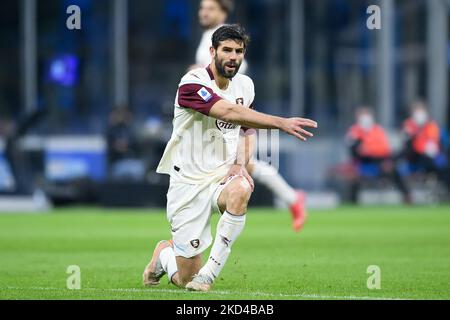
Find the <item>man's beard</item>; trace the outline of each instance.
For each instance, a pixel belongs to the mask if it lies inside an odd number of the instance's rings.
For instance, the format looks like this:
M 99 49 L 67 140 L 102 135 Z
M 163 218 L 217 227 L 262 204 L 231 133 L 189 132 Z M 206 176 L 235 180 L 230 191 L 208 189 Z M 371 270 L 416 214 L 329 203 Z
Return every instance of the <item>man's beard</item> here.
M 212 24 L 201 24 L 201 27 L 203 31 L 207 31 L 213 29 L 214 27 L 214 25 Z
M 233 62 L 225 63 L 223 66 L 220 60 L 216 59 L 218 58 L 214 59 L 216 68 L 219 74 L 223 77 L 228 79 L 232 79 L 238 72 L 240 68 L 241 64 L 237 62 Z M 230 67 L 235 67 L 234 71 L 226 71 L 225 67 L 227 66 Z

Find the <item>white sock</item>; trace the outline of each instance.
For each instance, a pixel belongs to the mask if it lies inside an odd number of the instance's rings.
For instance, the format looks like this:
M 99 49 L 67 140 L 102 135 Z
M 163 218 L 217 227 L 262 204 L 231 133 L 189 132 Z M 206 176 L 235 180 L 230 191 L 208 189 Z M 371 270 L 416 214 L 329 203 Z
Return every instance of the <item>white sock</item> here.
M 175 255 L 174 251 L 172 247 L 167 247 L 160 252 L 160 257 L 161 263 L 163 268 L 166 272 L 168 276 L 170 281 L 171 281 L 174 274 L 178 272 Z
M 244 228 L 246 217 L 246 215 L 239 216 L 233 215 L 225 211 L 219 221 L 216 234 L 216 237 L 212 247 L 208 261 L 199 272 L 199 273 L 207 276 L 213 280 L 219 275 L 229 256 L 231 251 L 231 247 Z
M 265 162 L 257 160 L 254 160 L 254 168 L 252 173 L 252 177 L 258 182 L 265 186 L 274 193 L 277 197 L 281 199 L 289 206 L 295 203 L 297 199 L 297 195 L 295 190 L 291 187 L 288 184 L 275 168 Z

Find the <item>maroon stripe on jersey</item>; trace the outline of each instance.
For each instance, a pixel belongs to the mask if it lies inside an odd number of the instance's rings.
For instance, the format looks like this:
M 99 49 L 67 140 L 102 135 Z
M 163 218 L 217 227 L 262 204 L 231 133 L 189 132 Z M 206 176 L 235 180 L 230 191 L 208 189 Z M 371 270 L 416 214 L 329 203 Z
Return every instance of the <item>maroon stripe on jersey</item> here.
M 209 88 L 198 84 L 187 84 L 179 87 L 178 94 L 178 104 L 182 107 L 191 109 L 201 113 L 208 116 L 211 109 L 218 101 L 223 99 L 220 97 Z
M 206 69 L 209 75 L 211 80 L 212 80 L 216 79 L 214 77 L 214 75 L 209 65 L 208 66 Z

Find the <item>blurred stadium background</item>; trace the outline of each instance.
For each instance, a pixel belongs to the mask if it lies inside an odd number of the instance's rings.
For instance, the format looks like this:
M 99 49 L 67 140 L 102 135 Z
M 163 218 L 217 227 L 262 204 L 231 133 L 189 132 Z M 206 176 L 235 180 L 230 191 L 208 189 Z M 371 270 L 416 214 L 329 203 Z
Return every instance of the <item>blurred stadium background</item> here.
M 2 2 L 0 20 L 0 212 L 45 211 L 54 206 L 86 204 L 105 207 L 165 207 L 168 177 L 156 175 L 155 169 L 170 134 L 174 98 L 179 79 L 193 62 L 202 31 L 197 22 L 198 0 L 10 0 Z M 302 145 L 290 137 L 280 135 L 280 171 L 290 184 L 309 192 L 309 207 L 335 207 L 350 200 L 348 178 L 344 168 L 351 158 L 344 136 L 354 120 L 353 112 L 360 105 L 373 105 L 378 122 L 386 129 L 395 152 L 402 148 L 401 125 L 408 116 L 410 104 L 423 98 L 441 129 L 443 153 L 448 157 L 447 137 L 450 120 L 449 82 L 450 68 L 450 0 L 246 0 L 237 2 L 229 21 L 243 24 L 252 36 L 252 42 L 247 55 L 249 74 L 255 81 L 257 110 L 284 116 L 302 115 L 317 120 L 321 126 L 314 139 Z M 444 185 L 430 173 L 420 177 L 405 174 L 414 191 L 414 203 L 435 203 L 448 201 L 448 194 Z M 401 202 L 401 196 L 392 183 L 382 179 L 361 184 L 358 200 L 359 204 L 389 204 Z M 121 165 L 115 165 L 117 155 L 111 152 L 111 125 L 124 118 L 131 126 L 123 133 L 130 136 L 130 147 Z M 366 25 L 367 7 L 375 4 L 382 8 L 382 30 L 369 30 Z M 254 206 L 280 206 L 279 202 L 263 186 L 258 186 L 252 200 Z M 81 30 L 66 29 L 67 7 L 74 4 L 82 8 Z M 118 105 L 131 111 L 112 112 Z

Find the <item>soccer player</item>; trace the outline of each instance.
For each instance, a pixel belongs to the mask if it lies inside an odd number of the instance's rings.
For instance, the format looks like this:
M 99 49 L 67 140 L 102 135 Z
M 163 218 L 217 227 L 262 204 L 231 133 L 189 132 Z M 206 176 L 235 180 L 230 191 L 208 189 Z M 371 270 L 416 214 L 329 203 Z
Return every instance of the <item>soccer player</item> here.
M 151 260 L 144 271 L 143 280 L 145 285 L 158 285 L 161 277 L 167 273 L 170 281 L 179 287 L 197 291 L 208 291 L 224 266 L 234 244 L 244 227 L 246 219 L 247 205 L 254 187 L 253 181 L 246 169 L 251 153 L 251 139 L 254 129 L 279 129 L 304 141 L 313 135 L 302 127 L 317 128 L 317 122 L 308 119 L 298 118 L 283 118 L 269 115 L 252 110 L 252 104 L 255 96 L 253 82 L 248 76 L 237 74 L 244 58 L 249 38 L 239 25 L 224 25 L 214 32 L 210 51 L 212 62 L 208 67 L 196 69 L 189 72 L 181 79 L 175 101 L 173 133 L 157 169 L 158 173 L 170 175 L 170 184 L 167 196 L 167 216 L 172 232 L 172 240 L 158 242 Z M 202 268 L 201 254 L 212 244 L 210 221 L 212 211 L 219 211 L 222 215 L 218 223 L 216 236 L 207 262 Z
M 295 231 L 299 232 L 302 228 L 307 217 L 305 192 L 301 191 L 297 191 L 290 186 L 274 167 L 267 163 L 252 157 L 247 166 L 247 170 L 254 179 L 265 186 L 289 207 L 292 218 L 292 226 Z M 225 23 L 229 15 L 233 10 L 233 0 L 202 0 L 200 4 L 198 15 L 200 24 L 204 31 L 202 38 L 196 53 L 196 63 L 188 69 L 192 70 L 199 67 L 205 67 L 211 63 L 211 57 L 209 51 L 211 44 L 211 39 L 213 32 Z M 249 66 L 244 59 L 238 73 L 245 74 Z

